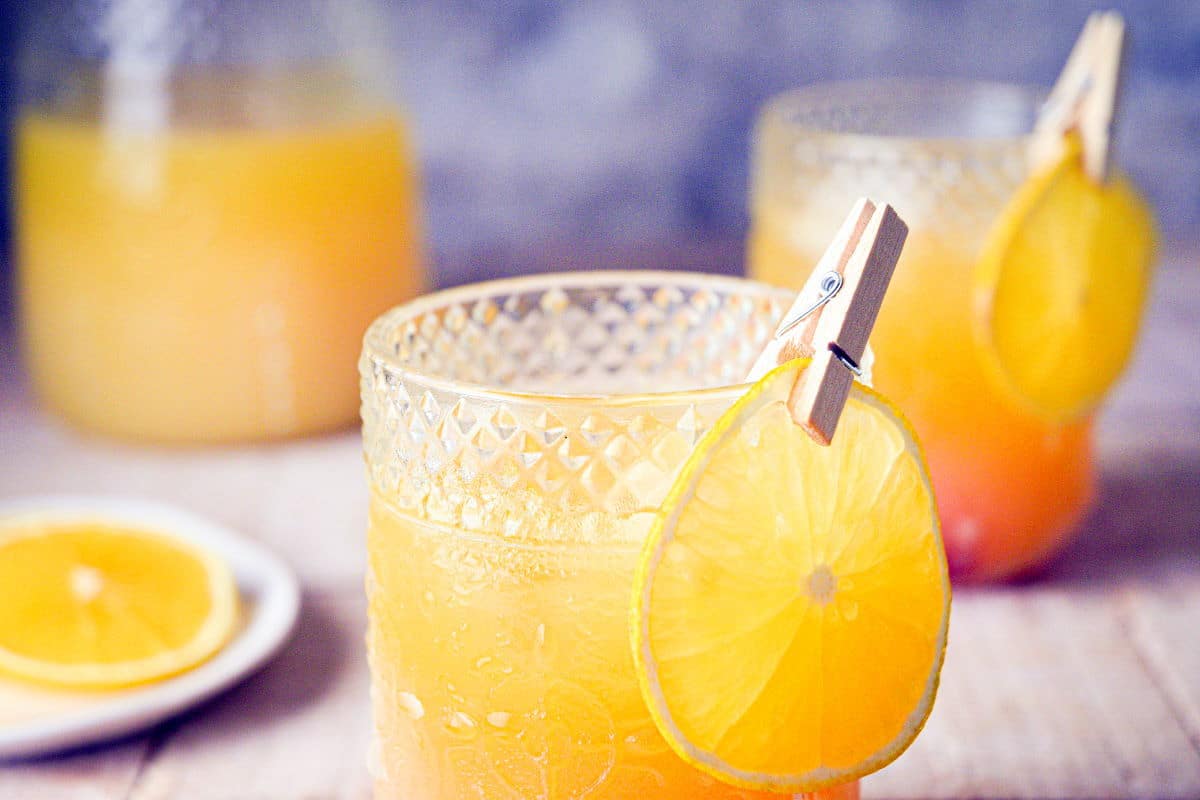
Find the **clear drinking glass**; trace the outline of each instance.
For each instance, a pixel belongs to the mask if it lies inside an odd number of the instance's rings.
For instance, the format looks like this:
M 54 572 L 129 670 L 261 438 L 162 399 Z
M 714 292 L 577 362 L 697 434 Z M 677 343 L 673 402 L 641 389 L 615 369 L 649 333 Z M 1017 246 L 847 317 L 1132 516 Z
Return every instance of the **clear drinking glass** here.
M 994 222 L 1027 174 L 1028 135 L 1044 94 L 1039 90 L 1003 84 L 905 79 L 816 85 L 776 97 L 762 111 L 755 137 L 748 266 L 751 276 L 782 286 L 800 287 L 853 199 L 863 194 L 891 202 L 911 229 L 871 340 L 876 355 L 875 386 L 905 411 L 919 435 L 933 476 L 951 572 L 957 579 L 986 580 L 1007 576 L 1043 561 L 1069 538 L 1087 507 L 1094 485 L 1091 418 L 1064 424 L 1046 421 L 1015 403 L 985 368 L 977 344 L 971 284 L 977 257 Z
M 725 786 L 682 762 L 661 738 L 641 697 L 627 634 L 633 575 L 642 540 L 678 471 L 705 430 L 747 389 L 738 384 L 795 295 L 743 280 L 680 273 L 620 272 L 546 276 L 493 282 L 433 294 L 384 314 L 368 331 L 361 361 L 363 433 L 371 494 L 367 584 L 375 746 L 372 761 L 377 800 L 645 798 L 778 798 Z M 826 797 L 857 797 L 857 783 L 823 793 Z
M 180 0 L 164 3 L 58 0 L 29 10 L 24 21 L 14 162 L 19 302 L 26 364 L 42 403 L 82 428 L 130 438 L 174 442 L 209 442 L 284 437 L 350 425 L 358 412 L 354 364 L 365 328 L 383 310 L 414 295 L 424 286 L 415 169 L 402 116 L 392 95 L 397 74 L 393 54 L 378 40 L 380 4 L 367 1 Z

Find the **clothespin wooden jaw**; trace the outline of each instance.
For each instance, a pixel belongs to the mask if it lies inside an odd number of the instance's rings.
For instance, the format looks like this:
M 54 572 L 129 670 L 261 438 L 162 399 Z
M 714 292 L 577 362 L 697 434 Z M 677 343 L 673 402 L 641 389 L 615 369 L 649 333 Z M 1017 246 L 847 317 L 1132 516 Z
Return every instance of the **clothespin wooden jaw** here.
M 1061 156 L 1064 136 L 1075 131 L 1081 138 L 1086 172 L 1099 184 L 1107 180 L 1112 133 L 1124 53 L 1125 25 L 1121 15 L 1114 11 L 1091 13 L 1060 75 L 1049 95 L 1035 125 L 1030 151 L 1031 163 L 1035 169 L 1054 163 Z
M 787 404 L 793 417 L 822 446 L 830 443 L 865 351 L 866 345 L 907 235 L 907 226 L 889 205 L 878 206 L 865 197 L 857 201 L 773 337 L 751 369 L 747 380 L 756 380 L 776 366 L 797 357 L 808 356 L 813 360 L 794 386 Z

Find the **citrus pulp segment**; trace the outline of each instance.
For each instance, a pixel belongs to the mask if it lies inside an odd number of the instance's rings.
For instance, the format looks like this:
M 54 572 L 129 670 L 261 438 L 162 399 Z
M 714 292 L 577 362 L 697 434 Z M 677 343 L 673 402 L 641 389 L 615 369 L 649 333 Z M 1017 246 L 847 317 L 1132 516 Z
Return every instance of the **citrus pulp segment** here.
M 1154 249 L 1154 228 L 1150 213 L 1126 179 L 1116 176 L 1101 186 L 1086 175 L 1078 136 L 1069 135 L 1060 161 L 1035 175 L 1017 191 L 984 244 L 975 279 L 976 321 L 985 361 L 1017 397 L 1044 417 L 1059 420 L 1075 419 L 1093 408 L 1120 374 L 1130 357 L 1145 301 Z
M 90 522 L 50 522 L 31 518 L 0 523 L 0 586 L 5 587 L 4 602 L 0 604 L 0 673 L 47 684 L 74 687 L 109 688 L 147 682 L 183 671 L 212 656 L 229 638 L 235 626 L 237 594 L 229 567 L 216 556 L 174 539 L 143 530 Z
M 794 360 L 768 374 L 723 415 L 683 468 L 646 543 L 636 577 L 631 635 L 644 697 L 664 737 L 682 758 L 726 782 L 753 789 L 808 791 L 852 780 L 889 763 L 913 741 L 932 707 L 947 636 L 950 590 L 933 496 L 923 458 L 908 426 L 881 396 L 856 383 L 831 446 L 819 447 L 791 418 L 785 401 L 807 361 Z

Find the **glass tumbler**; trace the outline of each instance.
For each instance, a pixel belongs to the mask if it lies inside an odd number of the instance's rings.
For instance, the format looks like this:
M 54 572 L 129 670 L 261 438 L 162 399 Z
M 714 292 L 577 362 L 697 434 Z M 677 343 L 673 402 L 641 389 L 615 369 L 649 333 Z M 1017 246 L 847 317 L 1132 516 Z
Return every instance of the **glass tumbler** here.
M 871 340 L 875 353 L 874 384 L 906 413 L 921 438 L 933 477 L 951 571 L 957 580 L 980 581 L 1004 578 L 1041 563 L 1062 546 L 1076 528 L 1094 491 L 1091 418 L 1063 424 L 1044 420 L 1017 404 L 985 368 L 976 339 L 971 285 L 977 257 L 993 224 L 1028 172 L 1026 150 L 1042 91 L 1009 85 L 958 81 L 886 80 L 815 85 L 770 100 L 759 118 L 754 143 L 748 268 L 751 276 L 782 286 L 800 287 L 852 200 L 863 194 L 891 202 L 911 229 Z
M 28 10 L 23 28 L 14 162 L 19 304 L 26 364 L 41 402 L 77 427 L 126 438 L 162 442 L 225 442 L 294 436 L 353 424 L 357 411 L 356 360 L 363 332 L 374 316 L 421 291 L 425 281 L 420 250 L 415 170 L 402 115 L 391 96 L 397 71 L 390 51 L 377 38 L 379 8 L 368 2 L 232 0 L 155 3 L 60 0 Z
M 736 279 L 678 273 L 602 272 L 505 280 L 436 293 L 386 313 L 369 328 L 361 361 L 364 446 L 370 486 L 367 584 L 374 737 L 372 764 L 377 800 L 525 800 L 779 797 L 739 790 L 716 781 L 681 761 L 660 736 L 642 699 L 627 634 L 633 575 L 643 539 L 674 478 L 700 437 L 747 387 L 737 385 L 792 300 L 794 293 Z M 857 783 L 822 793 L 823 797 L 857 798 Z

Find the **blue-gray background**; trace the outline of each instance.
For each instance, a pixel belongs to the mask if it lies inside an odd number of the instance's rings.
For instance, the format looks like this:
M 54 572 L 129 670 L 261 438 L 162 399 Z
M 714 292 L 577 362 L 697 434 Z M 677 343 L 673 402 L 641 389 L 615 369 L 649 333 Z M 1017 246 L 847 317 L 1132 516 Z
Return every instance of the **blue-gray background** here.
M 390 6 L 384 14 L 389 37 L 402 54 L 403 68 L 396 78 L 410 113 L 424 174 L 427 229 L 439 283 L 452 283 L 534 267 L 614 265 L 627 258 L 711 258 L 720 263 L 689 263 L 693 266 L 736 271 L 745 230 L 749 135 L 756 110 L 771 94 L 817 80 L 888 75 L 949 75 L 1051 84 L 1089 10 L 1114 6 L 1127 15 L 1131 44 L 1117 141 L 1118 158 L 1156 205 L 1166 240 L 1196 243 L 1200 213 L 1200 2 L 919 2 L 912 0 L 741 3 L 712 0 L 475 3 L 415 0 Z M 9 54 L 15 29 L 9 13 L 0 52 Z

